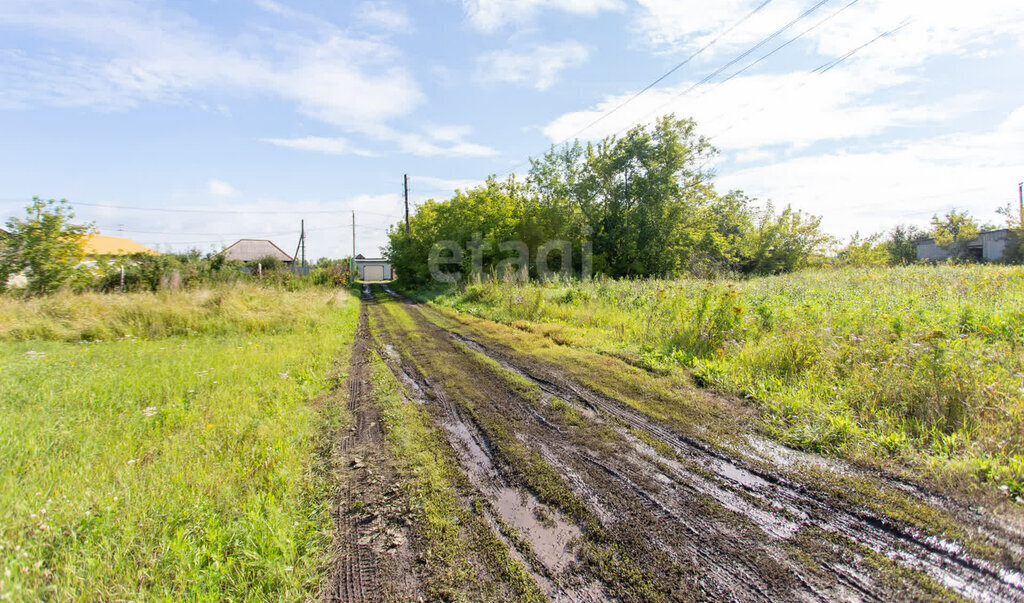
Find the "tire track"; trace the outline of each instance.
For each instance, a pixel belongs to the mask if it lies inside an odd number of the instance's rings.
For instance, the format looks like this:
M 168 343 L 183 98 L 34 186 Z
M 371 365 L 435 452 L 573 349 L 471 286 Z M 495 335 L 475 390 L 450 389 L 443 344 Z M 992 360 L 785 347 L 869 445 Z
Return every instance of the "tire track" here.
M 731 492 L 741 491 L 771 507 L 780 508 L 801 519 L 799 524 L 815 526 L 827 532 L 839 534 L 903 565 L 925 573 L 960 595 L 973 599 L 991 601 L 1024 601 L 1024 580 L 1018 570 L 1001 567 L 970 555 L 955 543 L 922 536 L 914 530 L 861 508 L 853 508 L 814 489 L 729 456 L 709 445 L 673 431 L 621 402 L 590 390 L 558 374 L 489 347 L 479 340 L 446 330 L 449 336 L 537 384 L 547 394 L 564 400 L 575 401 L 615 419 L 669 446 L 680 457 L 694 464 L 712 477 L 713 496 L 725 504 Z M 835 568 L 840 579 L 866 595 L 868 590 L 859 576 L 844 576 L 843 568 Z M 702 476 L 688 475 L 682 480 L 691 484 L 707 482 Z
M 379 577 L 377 557 L 363 529 L 360 515 L 351 511 L 358 502 L 361 506 L 367 502 L 360 483 L 366 479 L 366 464 L 354 459 L 347 470 L 348 475 L 335 509 L 335 523 L 338 549 L 331 589 L 326 600 L 347 603 L 360 603 L 383 600 Z M 369 329 L 365 305 L 361 311 L 348 374 L 348 408 L 354 419 L 354 425 L 342 439 L 340 448 L 344 453 L 363 452 L 380 442 L 382 436 L 379 420 L 379 413 L 373 404 L 369 381 L 368 355 L 369 351 Z

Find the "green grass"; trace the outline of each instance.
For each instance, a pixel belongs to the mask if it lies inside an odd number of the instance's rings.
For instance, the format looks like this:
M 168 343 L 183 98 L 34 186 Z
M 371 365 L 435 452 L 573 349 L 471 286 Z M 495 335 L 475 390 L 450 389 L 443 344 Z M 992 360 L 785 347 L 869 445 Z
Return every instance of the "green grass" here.
M 999 486 L 1011 496 L 1024 496 L 1024 333 L 1024 269 L 1017 267 L 971 266 L 828 270 L 740 281 L 658 280 L 528 284 L 480 283 L 433 298 L 436 303 L 542 335 L 556 343 L 599 351 L 666 375 L 684 369 L 699 384 L 754 400 L 762 413 L 764 430 L 794 447 L 898 466 L 958 488 L 981 482 Z
M 0 338 L 20 340 L 0 343 L 0 458 L 0 597 L 110 600 L 150 598 L 203 600 L 300 599 L 318 591 L 330 537 L 331 486 L 316 457 L 318 441 L 345 419 L 344 401 L 325 395 L 338 381 L 357 318 L 358 302 L 347 293 L 263 291 L 244 289 L 162 295 L 72 296 L 0 302 L 4 313 L 26 312 L 26 323 L 0 319 Z M 127 337 L 95 343 L 27 339 L 29 335 L 73 340 L 97 328 L 106 333 L 145 334 L 155 338 Z

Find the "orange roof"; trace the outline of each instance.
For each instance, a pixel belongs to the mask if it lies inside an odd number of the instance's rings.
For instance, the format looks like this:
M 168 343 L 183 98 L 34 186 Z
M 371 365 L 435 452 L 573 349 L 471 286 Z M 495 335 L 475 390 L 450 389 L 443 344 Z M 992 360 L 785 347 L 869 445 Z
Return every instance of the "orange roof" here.
M 128 255 L 137 254 L 160 255 L 158 252 L 126 238 L 98 235 L 94 235 L 89 237 L 84 241 L 83 246 L 84 253 L 89 256 L 102 255 Z

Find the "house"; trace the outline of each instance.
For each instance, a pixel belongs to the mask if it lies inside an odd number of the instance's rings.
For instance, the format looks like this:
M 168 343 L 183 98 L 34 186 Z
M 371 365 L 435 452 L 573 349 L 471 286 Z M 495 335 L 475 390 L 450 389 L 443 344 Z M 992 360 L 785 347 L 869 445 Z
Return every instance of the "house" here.
M 364 281 L 385 281 L 394 279 L 394 273 L 393 269 L 388 261 L 382 258 L 365 258 L 361 253 L 355 257 L 354 261 L 357 278 Z
M 85 257 L 94 259 L 98 257 L 127 256 L 138 254 L 153 255 L 161 255 L 156 251 L 126 238 L 97 235 L 91 235 L 84 240 L 82 246 Z
M 240 239 L 240 240 L 226 248 L 221 253 L 226 259 L 234 261 L 250 262 L 272 257 L 286 264 L 291 264 L 295 259 L 269 240 L 253 239 Z
M 1003 260 L 1011 238 L 1010 229 L 1001 229 L 981 233 L 976 237 L 962 243 L 964 247 L 964 257 L 975 261 L 996 262 Z M 953 254 L 948 250 L 940 246 L 932 239 L 923 239 L 917 243 L 917 260 L 941 261 L 950 258 Z

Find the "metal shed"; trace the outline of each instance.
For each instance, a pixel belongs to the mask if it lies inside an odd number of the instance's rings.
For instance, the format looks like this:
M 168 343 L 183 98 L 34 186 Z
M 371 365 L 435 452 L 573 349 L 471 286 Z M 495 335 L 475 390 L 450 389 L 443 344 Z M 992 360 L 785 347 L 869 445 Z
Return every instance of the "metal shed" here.
M 1010 232 L 1007 228 L 979 233 L 976 238 L 962 242 L 964 256 L 978 261 L 992 262 L 1003 260 L 1010 237 Z M 917 256 L 919 260 L 929 260 L 938 261 L 950 258 L 953 254 L 948 250 L 937 245 L 933 239 L 924 239 L 917 243 Z

